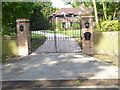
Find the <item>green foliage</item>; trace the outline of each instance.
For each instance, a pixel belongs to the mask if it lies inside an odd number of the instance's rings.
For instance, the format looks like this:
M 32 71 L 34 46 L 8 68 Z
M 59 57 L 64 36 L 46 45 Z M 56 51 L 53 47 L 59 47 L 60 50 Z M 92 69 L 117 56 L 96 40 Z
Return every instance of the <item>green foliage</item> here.
M 105 0 L 101 0 L 101 2 L 95 2 L 96 8 L 98 13 L 100 13 L 104 15 L 100 17 L 102 18 L 102 20 L 106 20 L 107 19 L 108 20 L 113 20 L 117 19 L 117 13 L 119 12 L 120 8 L 120 2 L 105 2 Z M 94 7 L 92 6 L 94 6 L 93 1 L 97 1 L 96 0 L 92 0 L 92 2 L 83 2 L 69 1 L 65 1 L 65 4 L 69 4 L 70 5 L 74 8 L 79 8 L 80 6 L 80 5 L 84 3 L 85 7 L 86 8 L 90 6 Z M 106 15 L 106 19 L 105 19 L 105 15 Z M 95 15 L 95 11 L 94 14 L 92 15 Z M 104 9 L 103 7 L 104 5 Z
M 78 80 L 74 83 L 78 84 L 82 83 L 84 80 Z
M 64 30 L 64 28 L 62 28 L 63 24 L 62 22 L 58 22 L 56 23 L 56 27 L 60 32 L 60 30 Z
M 31 39 L 32 38 L 37 38 L 46 39 L 48 37 L 43 36 L 45 35 L 39 34 L 32 33 Z
M 49 20 L 48 22 L 48 18 L 53 12 L 54 11 L 55 11 L 53 7 L 52 8 L 52 3 L 50 2 L 45 2 L 47 3 L 41 2 L 37 3 L 39 2 L 32 3 L 34 2 L 3 2 L 2 5 L 2 34 L 5 35 L 11 36 L 16 34 L 16 19 L 19 18 L 27 18 L 31 20 L 30 22 L 31 26 L 31 30 L 44 29 L 48 29 L 50 25 Z
M 63 30 L 61 31 L 59 30 L 55 32 L 57 33 L 55 34 L 60 34 L 69 36 L 78 37 L 79 38 L 81 34 L 80 31 L 81 30 L 65 30 L 67 31 Z M 50 33 L 56 33 L 53 31 L 43 31 L 41 32 Z
M 83 4 L 84 3 L 86 8 L 93 5 L 92 2 L 87 3 L 89 2 L 81 2 L 73 1 L 75 2 L 66 1 L 65 4 L 69 4 L 70 5 L 74 8 L 79 8 L 81 4 Z
M 103 14 L 102 19 L 105 20 L 104 15 L 105 12 L 107 16 L 107 20 L 113 20 L 117 19 L 117 13 L 119 12 L 120 8 L 120 2 L 104 2 L 105 7 L 106 11 L 104 10 L 103 9 L 103 4 L 100 2 L 96 2 L 96 4 L 98 12 Z M 111 9 L 111 7 L 112 7 L 112 8 Z
M 95 30 L 98 31 L 119 31 L 118 25 L 119 27 L 118 22 L 118 20 L 114 20 L 110 21 L 108 20 L 106 21 L 102 21 L 101 24 L 97 25 L 96 26 Z
M 43 30 L 52 28 L 49 26 L 51 25 L 48 19 L 49 16 L 53 13 L 54 9 L 52 6 L 52 3 L 51 2 L 41 3 L 43 2 L 39 3 L 35 3 L 32 11 L 33 12 L 31 16 L 30 23 L 31 21 L 31 30 L 41 30 L 42 29 Z
M 61 22 L 57 22 L 59 23 L 56 23 L 56 28 L 59 30 L 70 30 L 79 29 L 80 27 L 79 23 L 77 22 L 72 23 L 72 26 L 71 27 L 67 27 L 66 29 L 61 26 L 65 25 Z
M 68 27 L 67 30 L 73 30 L 73 27 Z
M 79 29 L 80 28 L 80 24 L 78 22 L 74 22 L 72 25 L 73 29 Z
M 16 32 L 16 28 L 15 30 L 16 24 L 16 22 L 15 22 L 17 18 L 30 18 L 30 14 L 32 10 L 32 7 L 33 3 L 27 2 L 28 3 L 24 2 L 25 3 L 21 2 L 3 2 L 2 5 L 2 25 L 3 33 L 2 31 L 3 35 L 9 35 L 10 36 L 15 34 Z
M 0 63 L 5 63 L 6 61 L 4 59 L 0 59 Z

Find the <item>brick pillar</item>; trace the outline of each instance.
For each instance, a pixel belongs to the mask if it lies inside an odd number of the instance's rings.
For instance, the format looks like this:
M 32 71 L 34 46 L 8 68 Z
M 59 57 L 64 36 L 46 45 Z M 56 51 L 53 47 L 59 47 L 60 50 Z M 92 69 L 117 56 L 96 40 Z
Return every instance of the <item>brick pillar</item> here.
M 82 25 L 82 49 L 83 47 L 82 52 L 85 54 L 93 54 L 93 16 L 91 15 L 81 15 Z M 91 37 L 90 40 L 85 40 L 84 32 L 85 33 L 86 32 L 90 32 L 91 33 Z M 85 25 L 86 22 L 89 22 L 89 28 L 86 28 Z
M 17 39 L 18 51 L 18 55 L 23 56 L 25 56 L 31 53 L 31 41 L 30 32 L 29 19 L 21 18 L 19 19 L 16 20 L 17 27 L 16 25 L 17 31 Z

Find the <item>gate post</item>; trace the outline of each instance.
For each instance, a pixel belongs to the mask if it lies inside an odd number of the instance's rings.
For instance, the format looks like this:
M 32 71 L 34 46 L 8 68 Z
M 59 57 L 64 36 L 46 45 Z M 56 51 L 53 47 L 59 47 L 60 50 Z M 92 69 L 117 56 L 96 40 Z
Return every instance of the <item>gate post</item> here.
M 88 14 L 89 15 L 85 14 L 87 15 L 81 15 L 82 25 L 82 52 L 85 54 L 93 54 L 93 16 Z M 86 34 L 86 32 L 87 32 L 87 33 Z
M 17 35 L 17 39 L 18 51 L 18 55 L 23 56 L 25 56 L 31 53 L 31 41 L 30 32 L 29 19 L 21 18 L 16 20 Z

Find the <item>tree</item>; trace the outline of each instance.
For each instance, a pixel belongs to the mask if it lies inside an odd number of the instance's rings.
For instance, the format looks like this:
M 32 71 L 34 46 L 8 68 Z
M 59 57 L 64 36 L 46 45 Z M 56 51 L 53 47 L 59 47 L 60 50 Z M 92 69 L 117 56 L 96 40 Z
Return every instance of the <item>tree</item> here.
M 69 2 L 65 2 L 65 4 L 69 4 L 70 5 L 74 8 L 79 8 L 79 6 L 83 3 L 81 2 L 71 2 L 67 1 Z
M 32 7 L 33 3 L 27 2 L 28 3 L 23 2 L 25 3 L 21 2 L 3 2 L 2 5 L 2 24 L 3 34 L 8 35 L 15 35 L 16 29 L 16 22 L 15 22 L 17 18 L 30 18 L 31 13 L 32 9 Z
M 72 2 L 65 2 L 65 4 L 69 4 L 74 8 L 80 8 L 80 5 L 84 3 L 85 5 L 85 7 L 94 6 L 95 18 L 97 24 L 98 22 L 97 9 L 95 0 L 92 0 L 92 2 L 74 2 L 76 1 Z
M 51 2 L 38 2 L 40 3 L 35 3 L 33 9 L 33 13 L 32 13 L 30 21 L 31 21 L 31 30 L 39 30 L 44 29 L 42 30 L 46 29 L 49 29 L 50 28 L 50 24 L 48 19 L 51 14 L 53 13 L 53 9 L 52 4 Z
M 98 23 L 98 15 L 97 11 L 96 4 L 95 0 L 92 0 L 94 8 L 95 18 L 97 25 Z
M 36 2 L 35 3 L 31 2 L 3 2 L 2 5 L 2 23 L 3 35 L 15 35 L 16 31 L 16 22 L 15 22 L 17 18 L 27 18 L 31 20 L 30 22 L 32 26 L 31 25 L 31 29 L 35 29 L 33 30 L 40 29 L 46 29 L 49 25 L 48 21 L 48 17 L 53 13 L 54 9 L 52 6 L 52 3 L 50 2 L 46 3 L 48 2 L 38 2 L 40 3 Z
M 74 8 L 80 8 L 81 3 L 82 4 L 85 4 L 85 7 L 93 6 L 92 2 L 75 2 L 77 1 L 72 2 L 66 1 L 65 4 L 69 4 L 70 5 Z
M 106 9 L 106 3 L 105 5 L 104 0 L 102 0 L 103 9 L 104 15 L 105 20 L 107 20 Z

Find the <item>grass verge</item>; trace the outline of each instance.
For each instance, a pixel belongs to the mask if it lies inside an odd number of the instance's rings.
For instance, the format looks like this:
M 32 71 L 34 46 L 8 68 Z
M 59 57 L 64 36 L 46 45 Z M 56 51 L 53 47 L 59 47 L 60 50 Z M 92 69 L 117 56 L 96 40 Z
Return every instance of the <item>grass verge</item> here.
M 120 85 L 119 82 L 119 80 L 115 79 L 88 79 L 84 80 L 39 80 L 33 81 L 35 80 L 31 81 L 30 80 L 28 81 L 3 81 L 2 83 L 3 89 L 13 88 L 15 89 L 24 88 L 28 89 L 29 88 L 40 88 L 55 87 L 64 87 L 79 86 L 116 86 Z
M 32 33 L 32 42 L 31 43 L 32 47 L 32 51 L 36 50 L 38 48 L 44 43 L 47 38 L 48 37 L 43 36 L 45 35 Z
M 4 63 L 15 60 L 16 59 L 20 57 L 20 56 L 7 55 L 6 55 L 1 58 L 3 59 L 0 59 L 0 63 Z
M 32 33 L 31 38 L 35 38 L 46 39 L 46 37 L 44 35 L 40 34 Z
M 45 36 L 40 34 L 36 34 L 32 33 L 32 38 L 31 42 L 32 46 L 32 51 L 36 50 L 38 47 L 39 47 L 45 42 L 46 38 Z M 4 63 L 7 62 L 12 61 L 20 57 L 20 56 L 6 55 L 5 55 L 1 57 L 3 58 L 1 60 L 0 58 L 0 63 Z
M 80 30 L 68 30 L 64 31 L 55 31 L 57 32 L 51 31 L 43 31 L 41 32 L 49 33 L 53 33 L 65 35 L 73 37 L 77 37 L 80 38 L 81 37 Z
M 118 57 L 116 56 L 112 56 L 105 54 L 98 54 L 94 55 L 89 55 L 95 58 L 110 64 L 113 65 L 118 66 Z

